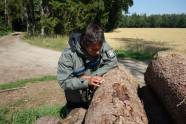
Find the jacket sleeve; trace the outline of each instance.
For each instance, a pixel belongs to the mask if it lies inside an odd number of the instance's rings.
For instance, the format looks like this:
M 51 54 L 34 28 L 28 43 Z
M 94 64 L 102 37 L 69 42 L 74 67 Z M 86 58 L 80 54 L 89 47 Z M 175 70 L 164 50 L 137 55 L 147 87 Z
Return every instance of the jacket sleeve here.
M 72 75 L 73 69 L 73 59 L 71 53 L 68 51 L 64 51 L 60 57 L 58 63 L 57 76 L 58 82 L 63 89 L 66 90 L 76 90 L 86 88 L 88 87 L 88 81 Z
M 100 68 L 99 68 L 91 74 L 95 76 L 96 75 L 97 75 L 101 76 L 110 70 L 118 65 L 118 63 L 116 55 L 110 46 L 106 43 L 105 42 L 103 49 L 102 60 L 102 64 L 101 62 Z

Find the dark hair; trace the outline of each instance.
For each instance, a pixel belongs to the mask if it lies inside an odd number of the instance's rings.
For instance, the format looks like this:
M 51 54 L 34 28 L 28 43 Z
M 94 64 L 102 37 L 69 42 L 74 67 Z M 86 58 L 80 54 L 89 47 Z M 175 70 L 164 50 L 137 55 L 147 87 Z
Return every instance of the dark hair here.
M 101 44 L 103 44 L 104 40 L 105 42 L 104 34 L 103 30 L 96 24 L 89 24 L 86 29 L 85 33 L 82 34 L 81 40 L 81 44 L 83 48 L 87 47 L 94 43 L 99 42 Z

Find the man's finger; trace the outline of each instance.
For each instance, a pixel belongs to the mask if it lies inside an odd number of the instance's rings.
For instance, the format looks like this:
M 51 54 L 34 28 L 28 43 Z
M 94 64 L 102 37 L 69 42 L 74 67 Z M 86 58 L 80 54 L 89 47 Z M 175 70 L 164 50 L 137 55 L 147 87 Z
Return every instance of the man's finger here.
M 100 82 L 101 84 L 105 82 L 105 80 L 103 78 Z
M 96 83 L 93 82 L 92 85 L 99 87 L 100 85 Z
M 93 78 L 93 82 L 96 82 L 98 83 L 102 80 L 95 78 Z
M 103 80 L 103 77 L 98 76 L 94 77 L 99 80 Z
M 104 82 L 104 78 L 100 77 L 95 77 L 96 80 L 102 81 L 103 80 Z

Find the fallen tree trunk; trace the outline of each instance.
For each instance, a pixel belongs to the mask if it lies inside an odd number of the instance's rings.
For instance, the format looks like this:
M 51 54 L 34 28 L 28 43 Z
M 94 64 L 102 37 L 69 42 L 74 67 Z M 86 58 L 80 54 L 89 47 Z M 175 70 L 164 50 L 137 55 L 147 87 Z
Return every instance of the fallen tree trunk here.
M 106 74 L 104 76 L 105 81 L 96 91 L 94 95 L 91 103 L 88 109 L 85 119 L 85 124 L 146 124 L 148 123 L 146 115 L 142 104 L 137 94 L 137 89 L 138 85 L 136 81 L 130 74 L 126 72 L 123 66 L 119 66 L 119 67 L 114 69 L 110 71 Z
M 83 123 L 86 111 L 85 109 L 81 108 L 77 108 L 73 110 L 69 113 L 69 114 L 62 122 L 62 124 L 82 124 Z
M 161 100 L 165 107 L 177 124 L 186 124 L 186 60 L 183 55 L 177 54 L 179 53 L 167 52 L 159 52 L 154 58 L 149 65 L 145 73 L 145 80 L 148 85 L 150 85 L 153 90 Z
M 73 110 L 72 110 L 65 119 L 61 121 L 59 118 L 55 117 L 45 116 L 38 119 L 34 124 L 82 124 L 84 120 L 84 115 L 85 117 L 86 110 L 82 108 L 77 108 Z
M 32 124 L 62 124 L 59 118 L 47 116 L 43 116 L 45 117 L 42 117 L 38 119 L 37 120 L 35 123 Z

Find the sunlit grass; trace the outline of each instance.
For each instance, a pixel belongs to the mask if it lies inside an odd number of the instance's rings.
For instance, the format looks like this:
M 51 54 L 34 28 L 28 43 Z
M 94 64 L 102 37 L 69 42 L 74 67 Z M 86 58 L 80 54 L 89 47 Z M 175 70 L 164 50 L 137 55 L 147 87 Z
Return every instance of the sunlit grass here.
M 61 51 L 67 46 L 68 38 L 66 35 L 62 36 L 58 35 L 60 36 L 50 37 L 35 36 L 31 36 L 25 35 L 23 38 L 23 40 L 29 43 L 30 44 L 42 47 L 51 49 L 59 51 Z

